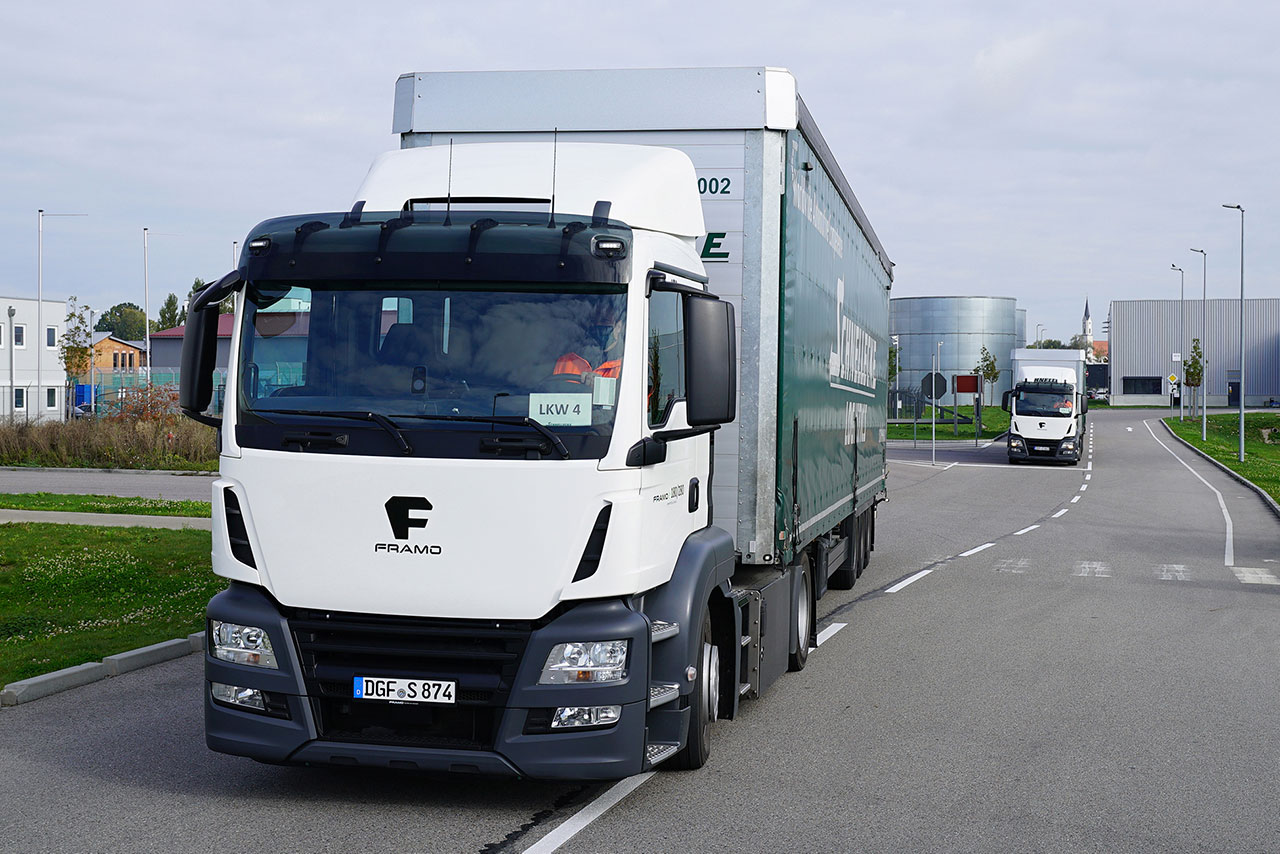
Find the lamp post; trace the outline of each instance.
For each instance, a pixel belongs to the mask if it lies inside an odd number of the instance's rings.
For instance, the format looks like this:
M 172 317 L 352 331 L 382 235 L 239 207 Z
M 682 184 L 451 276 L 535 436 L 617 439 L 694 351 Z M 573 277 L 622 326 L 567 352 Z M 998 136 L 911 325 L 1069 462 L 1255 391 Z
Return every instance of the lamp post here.
M 1183 269 L 1172 263 L 1170 267 L 1180 273 L 1179 331 L 1178 344 L 1179 351 L 1178 355 L 1180 384 L 1179 389 L 1179 420 L 1182 421 L 1184 416 L 1184 398 L 1183 391 L 1185 387 L 1185 368 L 1183 364 L 1184 355 L 1183 351 L 1184 345 L 1184 308 L 1185 274 Z
M 15 354 L 13 342 L 14 317 L 17 311 L 11 304 L 6 311 L 9 319 L 9 399 L 8 403 L 9 417 L 9 422 L 13 424 L 15 413 L 16 390 L 14 370 Z
M 1240 355 L 1239 390 L 1239 443 L 1238 460 L 1243 462 L 1245 455 L 1244 445 L 1245 373 L 1244 316 L 1245 311 L 1244 294 L 1244 232 L 1245 210 L 1241 205 L 1231 205 L 1223 204 L 1222 207 L 1240 211 L 1241 232 L 1240 243 Z
M 43 397 L 42 382 L 42 366 L 46 335 L 43 325 L 42 315 L 43 247 L 43 218 L 48 217 L 79 217 L 88 215 L 81 213 L 47 213 L 42 209 L 38 209 L 38 247 L 37 270 L 37 323 L 36 350 L 36 376 L 37 398 Z M 29 414 L 31 405 L 30 401 L 26 401 L 27 409 Z M 41 409 L 37 406 L 37 421 Z
M 1202 258 L 1202 333 L 1200 342 L 1202 350 L 1201 365 L 1201 377 L 1199 391 L 1199 401 L 1201 410 L 1202 430 L 1202 441 L 1207 441 L 1207 294 L 1207 254 L 1205 250 L 1192 248 L 1190 251 L 1200 254 Z
M 238 241 L 233 241 L 232 269 L 235 269 L 238 265 Z
M 1035 342 L 1038 347 L 1041 339 L 1041 330 L 1047 327 L 1043 324 L 1039 324 L 1039 322 L 1036 326 L 1036 337 Z
M 936 433 L 937 397 L 933 397 L 931 407 L 931 465 L 936 465 Z M 940 374 L 941 367 L 940 352 L 944 342 L 940 341 L 937 344 L 937 350 L 935 374 Z M 930 377 L 930 383 L 932 386 L 935 381 L 934 377 Z M 936 391 L 936 387 L 931 386 L 931 391 Z

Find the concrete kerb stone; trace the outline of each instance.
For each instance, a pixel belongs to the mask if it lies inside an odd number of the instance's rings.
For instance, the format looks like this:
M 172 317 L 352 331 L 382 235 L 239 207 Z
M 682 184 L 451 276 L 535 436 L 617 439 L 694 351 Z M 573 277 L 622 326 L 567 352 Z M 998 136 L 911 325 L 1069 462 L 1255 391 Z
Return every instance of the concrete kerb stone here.
M 0 706 L 11 706 L 31 701 L 155 664 L 203 651 L 205 647 L 205 631 L 190 634 L 190 635 L 106 657 L 100 662 L 92 662 L 10 683 L 0 690 Z
M 20 466 L 0 466 L 0 471 L 29 472 L 34 470 L 54 472 L 81 473 L 105 473 L 178 476 L 219 476 L 219 471 L 162 470 L 150 469 L 68 467 Z
M 1280 505 L 1263 489 L 1219 461 L 1208 455 L 1176 434 L 1167 422 L 1160 418 L 1161 423 L 1172 438 L 1240 483 L 1255 492 L 1277 518 L 1280 518 Z

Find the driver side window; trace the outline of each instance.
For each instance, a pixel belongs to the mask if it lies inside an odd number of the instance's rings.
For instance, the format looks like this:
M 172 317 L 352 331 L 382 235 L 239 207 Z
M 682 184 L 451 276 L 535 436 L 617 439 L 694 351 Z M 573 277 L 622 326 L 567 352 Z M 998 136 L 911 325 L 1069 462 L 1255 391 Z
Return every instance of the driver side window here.
M 683 315 L 683 300 L 680 294 L 667 291 L 654 291 L 649 299 L 648 360 L 648 386 L 647 407 L 650 426 L 658 426 L 666 422 L 673 402 L 685 398 L 685 361 Z

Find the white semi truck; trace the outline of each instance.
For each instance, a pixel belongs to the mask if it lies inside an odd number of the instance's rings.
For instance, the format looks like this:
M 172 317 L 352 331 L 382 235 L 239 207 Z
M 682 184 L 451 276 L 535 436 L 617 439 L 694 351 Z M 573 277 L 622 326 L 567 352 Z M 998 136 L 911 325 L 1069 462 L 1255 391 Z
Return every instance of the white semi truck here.
M 249 232 L 238 268 L 193 299 L 184 338 L 181 407 L 218 430 L 221 476 L 214 486 L 213 568 L 231 584 L 210 602 L 204 709 L 209 747 L 273 763 L 354 765 L 553 778 L 621 778 L 663 763 L 695 768 L 708 761 L 711 726 L 787 671 L 802 669 L 816 637 L 817 604 L 828 588 L 850 588 L 871 556 L 876 505 L 884 499 L 889 260 L 785 70 L 726 69 L 404 75 L 396 84 L 395 125 L 403 148 L 379 157 L 344 211 L 269 219 Z M 225 411 L 210 414 L 217 303 L 237 295 Z
M 1084 384 L 1084 351 L 1025 348 L 1012 351 L 1013 388 L 1004 395 L 1003 408 L 1011 414 L 1007 443 L 1008 459 L 1011 464 L 1035 460 L 1061 462 L 1077 466 L 1082 455 L 1088 402 Z

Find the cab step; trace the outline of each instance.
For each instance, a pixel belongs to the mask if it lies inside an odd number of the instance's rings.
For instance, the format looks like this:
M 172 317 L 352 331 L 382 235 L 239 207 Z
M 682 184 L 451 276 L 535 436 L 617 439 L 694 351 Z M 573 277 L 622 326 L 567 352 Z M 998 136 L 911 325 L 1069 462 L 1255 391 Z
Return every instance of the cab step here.
M 676 743 L 652 742 L 647 745 L 646 750 L 646 762 L 649 767 L 655 766 L 675 755 L 680 749 L 680 745 Z
M 653 709 L 671 701 L 676 699 L 679 695 L 679 686 L 675 683 L 656 682 L 650 685 L 649 694 L 648 708 Z
M 680 635 L 680 623 L 657 620 L 651 621 L 651 642 L 656 642 Z

